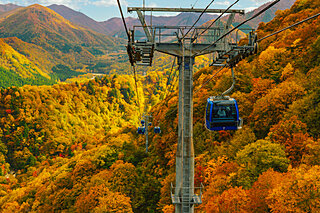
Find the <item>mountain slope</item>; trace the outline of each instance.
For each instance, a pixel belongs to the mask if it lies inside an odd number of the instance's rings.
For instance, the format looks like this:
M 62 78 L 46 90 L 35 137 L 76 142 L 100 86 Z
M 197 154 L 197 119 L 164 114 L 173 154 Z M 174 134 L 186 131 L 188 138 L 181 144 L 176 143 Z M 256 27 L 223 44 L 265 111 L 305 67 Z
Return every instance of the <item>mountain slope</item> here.
M 125 34 L 122 21 L 120 18 L 112 18 L 106 21 L 98 22 L 79 12 L 73 10 L 67 7 L 62 5 L 55 5 L 47 6 L 70 21 L 79 25 L 96 31 L 108 35 L 117 36 L 125 38 Z M 198 18 L 199 14 L 191 13 L 180 13 L 179 15 L 173 16 L 152 16 L 152 25 L 164 25 L 164 23 L 169 26 L 184 25 L 191 25 Z M 281 1 L 276 5 L 265 13 L 253 20 L 249 22 L 247 26 L 251 27 L 256 28 L 261 21 L 266 22 L 270 21 L 274 17 L 277 10 L 282 10 L 290 8 L 296 0 L 288 0 L 286 1 Z M 267 3 L 248 13 L 244 16 L 240 15 L 235 15 L 235 24 L 239 23 L 252 16 L 257 13 L 270 3 Z M 204 14 L 197 24 L 199 26 L 217 17 L 217 15 Z M 140 21 L 136 18 L 128 17 L 126 20 L 127 26 L 130 28 L 137 25 L 140 25 Z M 146 22 L 150 23 L 151 18 L 150 15 L 146 15 Z M 221 19 L 226 22 L 228 16 L 226 16 Z
M 153 119 L 152 125 L 159 125 L 162 131 L 160 135 L 149 132 L 149 152 L 145 154 L 145 137 L 137 134 L 136 131 L 140 118 L 133 77 L 114 75 L 84 83 L 62 84 L 53 86 L 12 88 L 0 90 L 0 173 L 1 189 L 0 210 L 10 212 L 162 212 L 173 213 L 174 209 L 170 195 L 170 191 L 175 175 L 175 155 L 177 147 L 178 127 L 178 91 L 170 95 L 162 102 L 152 107 L 151 112 Z M 320 196 L 320 132 L 320 84 L 320 16 L 303 24 L 261 42 L 259 52 L 244 59 L 235 67 L 237 78 L 235 87 L 230 96 L 236 99 L 239 105 L 240 115 L 245 121 L 242 130 L 211 132 L 204 127 L 204 117 L 207 97 L 219 95 L 232 84 L 230 69 L 225 69 L 216 75 L 217 68 L 207 67 L 194 74 L 194 98 L 193 127 L 195 188 L 203 184 L 203 203 L 194 207 L 197 212 L 320 212 L 319 200 Z M 258 30 L 259 39 L 269 34 L 320 12 L 320 2 L 312 0 L 297 0 L 292 9 L 279 12 L 272 22 L 261 24 Z M 144 84 L 138 83 L 139 94 L 147 93 L 146 83 L 153 88 L 164 79 L 154 78 L 150 75 L 145 77 Z M 158 92 L 149 92 L 154 98 Z M 155 77 L 162 77 L 156 73 L 151 73 Z
M 71 8 L 61 5 L 54 4 L 47 7 L 49 8 L 62 16 L 66 19 L 78 25 L 95 31 L 101 33 L 108 35 L 108 33 L 110 30 L 109 28 L 105 28 L 103 24 L 94 20 L 82 13 L 71 9 Z
M 108 37 L 80 27 L 73 24 L 48 8 L 38 5 L 33 5 L 26 8 L 20 9 L 19 12 L 11 14 L 11 15 L 0 21 L 0 37 L 17 37 L 26 42 L 37 44 L 50 51 L 56 52 L 59 51 L 66 53 L 73 52 L 73 53 L 83 57 L 89 57 L 90 53 L 88 51 L 94 54 L 97 52 L 107 52 L 105 51 L 116 49 L 117 41 Z
M 54 4 L 47 7 L 56 12 L 68 20 L 80 26 L 108 35 L 113 35 L 117 34 L 123 36 L 124 32 L 123 24 L 121 18 L 112 18 L 106 21 L 98 22 L 94 20 L 80 12 L 71 9 L 63 5 L 58 5 Z M 152 21 L 153 25 L 163 25 L 164 23 L 171 26 L 178 25 L 182 25 L 191 24 L 198 18 L 199 14 L 189 13 L 182 13 L 176 16 L 152 16 Z M 218 16 L 212 15 L 204 14 L 199 21 L 197 25 L 198 26 Z M 129 17 L 125 19 L 129 27 L 133 27 L 135 25 L 140 25 L 140 21 L 135 18 Z M 146 20 L 149 24 L 150 20 L 150 16 L 146 14 Z
M 287 0 L 285 1 L 281 1 L 262 14 L 256 18 L 246 23 L 246 25 L 250 26 L 252 28 L 256 29 L 261 22 L 266 22 L 264 23 L 271 21 L 276 15 L 276 11 L 281 10 L 289 9 L 294 3 L 297 0 Z M 243 16 L 243 15 L 236 14 L 235 17 L 234 25 L 236 26 L 240 23 L 250 18 L 261 11 L 264 8 L 271 4 L 271 0 L 270 2 L 265 4 L 254 10 L 247 13 Z M 221 19 L 226 22 L 229 16 L 226 16 Z
M 0 77 L 1 75 L 0 86 L 2 87 L 17 86 L 21 86 L 25 84 L 37 84 L 35 85 L 44 84 L 51 84 L 54 82 L 48 74 L 47 70 L 40 66 L 40 67 L 35 63 L 31 61 L 25 56 L 16 51 L 11 45 L 15 46 L 14 45 L 22 42 L 21 40 L 14 38 L 5 39 L 1 38 L 0 41 L 1 52 L 0 59 Z M 33 48 L 28 44 L 28 52 L 31 53 Z
M 200 14 L 194 13 L 181 13 L 175 16 L 154 16 L 146 15 L 145 19 L 148 24 L 149 24 L 151 20 L 152 18 L 152 25 L 155 26 L 161 26 L 166 25 L 168 26 L 191 25 L 196 21 Z M 119 36 L 124 37 L 124 29 L 123 24 L 120 18 L 113 18 L 101 23 L 104 24 L 102 25 L 110 30 L 109 34 L 111 35 L 115 35 L 117 34 Z M 216 15 L 203 14 L 201 18 L 197 23 L 196 26 L 199 26 L 205 23 L 210 20 L 211 20 L 218 16 Z M 141 24 L 139 20 L 134 18 L 126 18 L 126 23 L 129 28 L 133 28 L 133 26 L 140 26 Z
M 10 4 L 0 4 L 0 14 L 3 13 L 16 9 L 21 7 L 19 6 L 14 4 L 8 3 Z
M 110 51 L 118 50 L 121 42 L 119 39 L 111 38 L 102 34 L 91 31 L 75 25 L 50 9 L 39 5 L 33 5 L 28 7 L 15 9 L 3 14 L 3 18 L 0 21 L 0 37 L 7 38 L 2 41 L 7 43 L 12 49 L 25 57 L 33 63 L 42 73 L 46 73 L 48 79 L 52 84 L 56 79 L 64 80 L 68 76 L 75 76 L 86 71 L 89 63 L 94 65 L 97 57 L 105 54 Z M 22 71 L 27 73 L 27 69 L 30 68 L 28 74 L 24 77 L 32 75 L 33 69 L 29 66 Z M 26 79 L 21 81 L 17 86 L 25 84 Z M 22 65 L 18 63 L 16 69 Z M 1 60 L 6 61 L 6 58 L 1 58 Z M 73 70 L 82 71 L 77 73 Z M 7 86 L 7 84 L 1 86 Z

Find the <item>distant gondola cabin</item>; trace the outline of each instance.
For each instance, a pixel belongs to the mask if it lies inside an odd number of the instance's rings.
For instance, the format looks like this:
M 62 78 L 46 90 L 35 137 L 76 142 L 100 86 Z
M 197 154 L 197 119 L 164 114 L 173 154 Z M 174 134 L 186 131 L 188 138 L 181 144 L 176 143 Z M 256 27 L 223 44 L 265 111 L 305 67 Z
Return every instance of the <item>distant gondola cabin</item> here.
M 138 127 L 137 133 L 140 134 L 145 134 L 145 127 Z
M 161 131 L 160 127 L 154 127 L 154 133 L 159 134 L 161 133 Z

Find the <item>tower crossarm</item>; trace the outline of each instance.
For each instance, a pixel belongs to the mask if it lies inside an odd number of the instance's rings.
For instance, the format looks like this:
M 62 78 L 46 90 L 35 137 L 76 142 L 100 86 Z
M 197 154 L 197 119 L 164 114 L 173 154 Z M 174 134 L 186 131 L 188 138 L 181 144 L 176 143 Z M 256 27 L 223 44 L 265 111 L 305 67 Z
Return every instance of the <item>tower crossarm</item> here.
M 144 7 L 128 7 L 128 12 L 130 13 L 134 11 L 143 11 L 162 12 L 189 12 L 202 13 L 203 11 L 203 9 L 199 8 L 162 8 Z M 245 14 L 245 10 L 240 10 L 238 9 L 225 11 L 225 9 L 208 9 L 207 8 L 206 13 L 224 13 L 222 12 L 228 13 L 232 13 Z
M 218 44 L 212 46 L 204 51 L 200 52 L 203 48 L 208 46 L 208 44 L 190 44 L 192 45 L 188 48 L 186 48 L 183 50 L 181 49 L 181 45 L 178 43 L 156 43 L 155 48 L 158 52 L 160 52 L 171 55 L 176 56 L 183 56 L 183 51 L 185 55 L 198 55 L 199 52 L 201 54 L 199 55 L 209 54 L 209 53 L 226 51 L 226 46 L 222 43 L 216 43 Z

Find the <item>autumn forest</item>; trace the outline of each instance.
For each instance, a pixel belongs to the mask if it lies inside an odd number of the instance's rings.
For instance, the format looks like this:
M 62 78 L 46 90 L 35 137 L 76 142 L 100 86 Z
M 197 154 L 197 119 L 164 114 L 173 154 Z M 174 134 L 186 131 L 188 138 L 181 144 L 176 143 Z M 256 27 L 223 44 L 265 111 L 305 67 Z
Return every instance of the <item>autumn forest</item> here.
M 177 65 L 172 66 L 173 58 L 157 52 L 151 68 L 139 68 L 136 84 L 126 55 L 120 56 L 124 49 L 125 40 L 104 35 L 78 26 L 47 8 L 39 5 L 33 5 L 0 15 L 0 208 L 2 212 L 154 212 L 171 213 L 175 212 L 170 195 L 170 185 L 175 182 L 175 160 L 178 132 L 178 94 Z M 195 212 L 246 212 L 250 213 L 263 212 L 320 212 L 320 16 L 260 42 L 258 52 L 240 61 L 235 68 L 236 84 L 231 97 L 238 101 L 240 115 L 244 121 L 243 129 L 235 131 L 208 131 L 203 124 L 207 98 L 219 94 L 229 88 L 232 82 L 230 69 L 225 68 L 216 76 L 212 78 L 217 68 L 209 67 L 210 59 L 206 56 L 198 57 L 195 64 L 194 81 L 194 93 L 193 138 L 195 153 L 195 186 L 204 185 L 202 204 L 195 206 Z M 261 38 L 320 12 L 320 2 L 311 0 L 297 0 L 290 9 L 277 11 L 272 21 L 260 23 L 256 33 Z M 145 153 L 145 137 L 136 133 L 144 109 L 152 115 L 152 125 L 161 127 L 161 134 L 155 134 L 150 127 L 149 138 L 149 152 Z M 88 72 L 105 74 L 94 78 Z M 200 87 L 211 78 L 210 83 Z

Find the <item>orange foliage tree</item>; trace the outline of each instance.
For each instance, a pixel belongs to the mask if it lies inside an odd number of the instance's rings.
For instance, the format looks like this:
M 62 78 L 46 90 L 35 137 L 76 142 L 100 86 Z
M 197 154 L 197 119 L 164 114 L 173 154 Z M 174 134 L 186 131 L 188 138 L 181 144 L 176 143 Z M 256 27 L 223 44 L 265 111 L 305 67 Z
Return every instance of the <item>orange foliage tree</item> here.
M 273 89 L 266 95 L 257 101 L 254 105 L 253 111 L 250 116 L 254 129 L 257 134 L 258 138 L 262 138 L 266 136 L 271 126 L 279 122 L 284 111 L 287 110 L 292 102 L 300 98 L 305 93 L 303 88 L 294 82 L 289 82 L 285 81 Z
M 307 125 L 298 120 L 296 116 L 294 116 L 289 119 L 280 121 L 277 125 L 272 126 L 268 135 L 272 142 L 278 143 L 284 145 L 287 156 L 290 160 L 292 165 L 295 166 L 299 165 L 303 156 L 307 153 L 307 147 L 308 141 L 312 140 L 307 132 Z
M 256 212 L 268 212 L 269 207 L 268 206 L 266 197 L 267 198 L 273 189 L 280 185 L 284 178 L 285 174 L 277 172 L 276 172 L 272 169 L 270 169 L 260 175 L 257 181 L 253 184 L 252 188 L 248 190 L 248 195 L 250 199 L 250 203 L 248 205 L 248 211 L 253 213 Z
M 229 213 L 236 212 L 243 213 L 247 212 L 247 207 L 250 200 L 246 190 L 242 189 L 242 187 L 234 187 L 236 188 L 231 188 L 225 191 L 220 195 L 211 197 L 206 205 L 206 212 L 211 213 L 217 213 L 222 212 Z
M 320 184 L 320 166 L 315 166 L 310 168 L 305 168 L 303 167 L 292 170 L 281 183 L 281 184 L 272 191 L 268 197 L 268 205 L 271 209 L 272 212 L 320 212 L 320 190 L 319 192 Z

